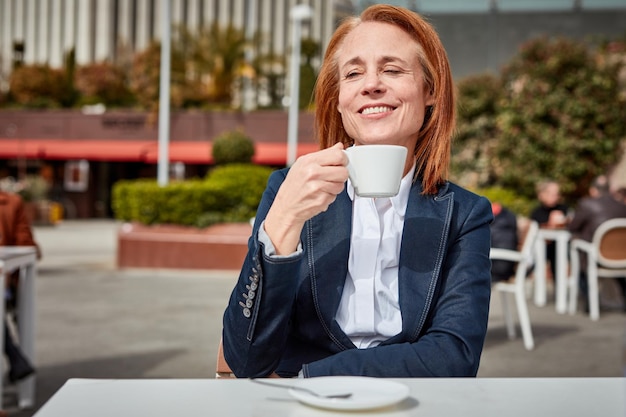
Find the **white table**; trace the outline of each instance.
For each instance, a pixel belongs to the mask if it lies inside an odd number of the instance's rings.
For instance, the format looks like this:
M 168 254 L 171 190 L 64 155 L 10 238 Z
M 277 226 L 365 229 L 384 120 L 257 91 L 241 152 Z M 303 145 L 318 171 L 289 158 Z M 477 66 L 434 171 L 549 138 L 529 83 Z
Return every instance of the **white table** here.
M 25 246 L 0 246 L 0 275 L 6 279 L 7 274 L 20 269 L 20 278 L 17 304 L 18 312 L 19 342 L 24 355 L 34 363 L 35 323 L 35 302 L 34 291 L 36 272 L 37 253 L 35 247 Z M 34 406 L 35 390 L 35 375 L 31 375 L 18 383 L 18 404 L 20 408 L 28 408 Z M 2 378 L 5 372 L 4 367 L 4 360 L 0 360 L 0 409 L 2 405 Z M 1 299 L 0 306 L 0 317 L 4 319 L 5 311 L 5 302 Z M 4 347 L 4 331 L 0 331 L 0 347 Z
M 71 379 L 36 413 L 34 417 L 58 417 L 79 416 L 102 417 L 148 416 L 153 417 L 259 416 L 278 417 L 282 416 L 315 417 L 358 415 L 406 417 L 410 416 L 519 417 L 565 416 L 570 417 L 585 416 L 622 417 L 626 416 L 626 378 L 460 378 L 434 379 L 395 379 L 410 387 L 410 397 L 396 405 L 374 411 L 350 413 L 316 409 L 297 402 L 283 389 L 262 386 L 248 380 L 182 379 L 107 380 L 87 379 Z
M 555 268 L 556 272 L 555 283 L 555 307 L 557 312 L 561 314 L 565 314 L 567 310 L 567 294 L 568 284 L 567 280 L 568 258 L 568 246 L 571 236 L 570 232 L 565 229 L 558 229 L 540 228 L 535 246 L 534 291 L 534 301 L 536 306 L 544 306 L 546 303 L 547 294 L 546 277 L 546 241 L 555 241 L 556 263 Z

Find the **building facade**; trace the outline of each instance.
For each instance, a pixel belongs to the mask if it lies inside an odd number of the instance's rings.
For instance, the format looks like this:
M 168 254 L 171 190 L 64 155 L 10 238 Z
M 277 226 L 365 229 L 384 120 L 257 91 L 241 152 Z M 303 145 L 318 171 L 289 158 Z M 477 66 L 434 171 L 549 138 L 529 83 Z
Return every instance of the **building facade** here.
M 321 0 L 79 0 L 0 0 L 0 73 L 5 82 L 11 70 L 13 61 L 18 60 L 28 64 L 45 64 L 58 68 L 64 66 L 64 56 L 74 49 L 77 65 L 103 61 L 116 62 L 121 51 L 134 52 L 143 50 L 153 41 L 161 40 L 164 10 L 163 5 L 168 4 L 170 8 L 170 20 L 173 26 L 183 26 L 192 32 L 217 22 L 223 26 L 232 25 L 236 28 L 243 29 L 248 36 L 259 35 L 263 39 L 258 50 L 252 53 L 266 54 L 271 51 L 279 55 L 287 55 L 290 48 L 290 37 L 293 21 L 289 17 L 290 10 L 297 4 L 306 4 L 313 10 L 312 19 L 302 26 L 302 35 L 325 45 L 334 30 L 337 19 L 353 10 L 350 1 Z
M 0 0 L 0 89 L 7 89 L 8 78 L 15 59 L 30 64 L 48 64 L 53 67 L 63 67 L 66 53 L 74 49 L 78 65 L 107 60 L 115 63 L 121 55 L 144 50 L 150 43 L 161 38 L 164 0 Z M 539 35 L 560 35 L 577 38 L 601 35 L 613 37 L 623 36 L 626 25 L 626 0 L 386 0 L 387 3 L 405 6 L 424 14 L 436 27 L 448 52 L 456 78 L 487 70 L 496 71 L 514 54 L 519 44 Z M 289 56 L 292 22 L 288 13 L 296 4 L 308 4 L 313 12 L 312 18 L 302 26 L 302 36 L 319 42 L 323 49 L 337 24 L 345 15 L 359 11 L 377 1 L 365 0 L 168 0 L 172 25 L 185 27 L 192 31 L 216 22 L 223 26 L 230 25 L 244 30 L 249 38 L 256 34 L 263 38 L 255 54 L 266 54 L 271 51 L 278 55 Z

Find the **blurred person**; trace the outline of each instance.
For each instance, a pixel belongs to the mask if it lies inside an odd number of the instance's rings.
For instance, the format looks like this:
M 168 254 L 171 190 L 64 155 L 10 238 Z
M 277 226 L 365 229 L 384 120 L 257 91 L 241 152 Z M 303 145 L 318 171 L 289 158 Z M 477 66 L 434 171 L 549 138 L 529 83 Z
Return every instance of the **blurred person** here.
M 34 246 L 37 250 L 37 257 L 41 258 L 41 251 L 33 236 L 30 223 L 26 215 L 24 203 L 21 197 L 17 194 L 0 190 L 0 246 Z M 4 352 L 8 360 L 9 365 L 8 378 L 10 382 L 14 383 L 34 373 L 35 369 L 24 355 L 15 340 L 7 322 L 8 317 L 4 316 Z M 19 270 L 5 277 L 5 301 L 8 310 L 14 310 L 17 297 L 19 278 Z
M 594 179 L 590 185 L 588 193 L 590 197 L 595 198 L 600 197 L 604 195 L 609 192 L 610 187 L 609 186 L 609 182 L 607 176 L 601 175 Z
M 589 196 L 581 199 L 577 204 L 571 221 L 568 226 L 568 230 L 572 233 L 572 238 L 582 239 L 590 242 L 597 228 L 606 221 L 615 218 L 626 218 L 626 203 L 619 192 L 611 193 L 609 183 L 602 177 L 598 177 L 591 183 Z M 580 274 L 579 281 L 580 295 L 584 301 L 584 305 L 586 305 L 588 292 L 586 271 L 587 267 L 587 259 L 584 253 L 581 253 L 580 260 Z M 621 288 L 625 303 L 623 308 L 626 312 L 626 278 L 617 278 L 617 281 Z
M 316 85 L 316 131 L 322 150 L 299 157 L 292 166 L 271 175 L 259 206 L 244 263 L 223 317 L 223 348 L 226 361 L 237 377 L 312 377 L 326 375 L 356 375 L 382 377 L 476 376 L 487 328 L 491 284 L 489 259 L 491 210 L 488 200 L 447 181 L 452 133 L 454 129 L 454 85 L 446 53 L 434 28 L 416 13 L 400 7 L 380 4 L 368 7 L 359 17 L 346 18 L 331 38 Z M 344 147 L 370 144 L 396 144 L 409 149 L 399 193 L 391 198 L 367 198 L 356 195 L 348 176 Z
M 518 238 L 517 218 L 515 214 L 498 202 L 492 202 L 492 210 L 494 219 L 490 226 L 491 234 L 491 247 L 513 250 L 518 250 L 519 243 Z M 515 274 L 516 262 L 496 259 L 498 260 L 492 260 L 491 273 L 492 281 L 495 282 L 508 280 Z
M 568 209 L 567 205 L 561 203 L 560 185 L 556 181 L 550 180 L 546 180 L 537 184 L 536 188 L 537 198 L 539 203 L 532 211 L 530 215 L 531 220 L 535 220 L 542 228 L 560 228 L 566 226 Z M 552 278 L 556 277 L 556 246 L 554 241 L 548 241 L 546 244 L 546 260 L 548 261 Z

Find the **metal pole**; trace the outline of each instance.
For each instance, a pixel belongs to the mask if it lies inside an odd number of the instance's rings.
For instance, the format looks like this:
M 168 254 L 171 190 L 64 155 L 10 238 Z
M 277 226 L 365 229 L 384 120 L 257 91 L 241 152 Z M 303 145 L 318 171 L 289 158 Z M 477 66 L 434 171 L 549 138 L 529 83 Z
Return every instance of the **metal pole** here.
M 246 36 L 245 63 L 249 68 L 248 69 L 252 68 L 253 62 L 253 43 L 254 31 L 257 26 L 252 24 L 256 16 L 256 12 L 255 8 L 257 0 L 247 0 L 247 15 Z M 243 81 L 244 85 L 242 97 L 242 108 L 245 113 L 256 108 L 254 101 L 255 97 L 252 82 L 252 76 L 251 71 L 244 74 Z
M 301 4 L 293 7 L 291 11 L 291 17 L 293 21 L 291 65 L 290 72 L 290 95 L 288 119 L 287 166 L 291 166 L 295 162 L 298 138 L 299 96 L 300 61 L 301 55 L 301 25 L 303 20 L 307 20 L 311 17 L 312 11 L 309 6 Z
M 170 125 L 170 76 L 171 54 L 171 7 L 170 0 L 161 0 L 162 16 L 161 62 L 160 67 L 159 113 L 158 136 L 158 166 L 157 177 L 159 186 L 164 186 L 168 184 L 169 176 L 169 147 Z

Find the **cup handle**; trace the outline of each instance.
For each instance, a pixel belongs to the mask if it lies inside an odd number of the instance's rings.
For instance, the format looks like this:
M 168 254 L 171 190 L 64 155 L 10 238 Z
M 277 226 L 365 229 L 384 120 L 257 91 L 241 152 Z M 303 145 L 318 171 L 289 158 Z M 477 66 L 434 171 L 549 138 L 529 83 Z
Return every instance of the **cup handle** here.
M 347 150 L 343 150 L 348 159 L 348 164 L 345 166 L 347 167 L 350 180 L 352 182 L 353 186 L 356 184 L 356 174 L 353 166 L 350 159 L 350 152 Z

